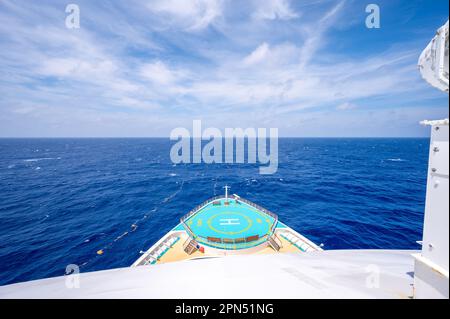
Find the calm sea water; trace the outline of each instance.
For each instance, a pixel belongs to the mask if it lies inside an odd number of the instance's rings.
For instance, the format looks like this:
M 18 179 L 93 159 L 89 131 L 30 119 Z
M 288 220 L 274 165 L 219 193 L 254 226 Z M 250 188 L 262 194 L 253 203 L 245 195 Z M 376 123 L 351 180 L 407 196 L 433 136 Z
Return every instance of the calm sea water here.
M 428 139 L 280 139 L 279 169 L 276 174 L 268 176 L 259 175 L 258 166 L 246 164 L 202 164 L 174 165 L 170 162 L 169 153 L 172 143 L 166 139 L 0 139 L 0 285 L 64 274 L 67 264 L 81 265 L 81 272 L 129 266 L 140 256 L 140 251 L 148 248 L 179 222 L 180 217 L 198 204 L 212 196 L 223 193 L 223 185 L 230 184 L 232 191 L 278 213 L 280 219 L 318 244 L 323 243 L 325 249 L 381 248 L 386 249 L 419 249 L 415 241 L 421 239 L 426 181 L 428 150 Z M 96 255 L 101 248 L 104 255 Z

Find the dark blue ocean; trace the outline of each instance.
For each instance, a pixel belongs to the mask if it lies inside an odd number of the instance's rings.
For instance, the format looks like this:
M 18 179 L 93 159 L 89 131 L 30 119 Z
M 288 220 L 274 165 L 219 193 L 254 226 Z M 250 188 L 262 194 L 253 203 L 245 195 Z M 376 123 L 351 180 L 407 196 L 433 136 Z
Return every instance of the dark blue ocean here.
M 68 264 L 81 265 L 81 272 L 129 266 L 140 256 L 140 251 L 148 248 L 178 223 L 180 217 L 198 204 L 212 196 L 223 193 L 224 184 L 232 186 L 232 191 L 277 213 L 281 221 L 328 249 L 419 249 L 415 241 L 421 239 L 426 182 L 429 139 L 280 139 L 279 144 L 279 169 L 275 175 L 259 175 L 258 165 L 244 164 L 171 164 L 169 153 L 172 143 L 167 139 L 0 139 L 0 285 L 53 276 L 63 275 Z M 104 251 L 103 255 L 95 254 L 100 248 Z

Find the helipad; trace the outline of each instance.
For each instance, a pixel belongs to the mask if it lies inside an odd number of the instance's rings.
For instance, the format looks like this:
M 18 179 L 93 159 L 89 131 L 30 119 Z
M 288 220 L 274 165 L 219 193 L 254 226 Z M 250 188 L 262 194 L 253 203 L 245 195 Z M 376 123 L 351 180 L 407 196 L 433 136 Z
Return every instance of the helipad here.
M 210 202 L 185 221 L 187 226 L 195 236 L 197 241 L 208 245 L 223 248 L 232 248 L 239 249 L 258 244 L 267 239 L 274 228 L 275 219 L 271 216 L 252 206 L 237 199 L 221 199 Z

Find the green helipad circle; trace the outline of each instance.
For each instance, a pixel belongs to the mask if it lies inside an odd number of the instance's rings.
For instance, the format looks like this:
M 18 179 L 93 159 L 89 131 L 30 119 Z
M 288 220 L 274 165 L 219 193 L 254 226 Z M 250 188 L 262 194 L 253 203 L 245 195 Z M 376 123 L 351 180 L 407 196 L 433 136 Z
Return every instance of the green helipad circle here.
M 212 216 L 208 219 L 207 223 L 211 230 L 215 231 L 215 232 L 227 235 L 236 235 L 248 231 L 251 227 L 253 223 L 252 219 L 245 215 L 241 213 L 233 212 L 223 212 Z M 235 231 L 224 231 L 216 228 L 212 225 L 217 224 L 217 219 L 219 219 L 219 225 L 235 226 L 239 225 L 240 226 L 242 221 L 248 222 L 246 227 L 235 227 L 238 229 Z
M 275 219 L 254 207 L 242 202 L 237 202 L 233 199 L 228 200 L 228 204 L 226 204 L 225 198 L 211 203 L 210 203 L 195 214 L 186 221 L 189 228 L 199 240 L 205 243 L 214 243 L 214 241 L 221 243 L 230 242 L 235 243 L 246 243 L 249 237 L 258 238 L 262 238 L 271 232 L 272 226 L 274 227 Z

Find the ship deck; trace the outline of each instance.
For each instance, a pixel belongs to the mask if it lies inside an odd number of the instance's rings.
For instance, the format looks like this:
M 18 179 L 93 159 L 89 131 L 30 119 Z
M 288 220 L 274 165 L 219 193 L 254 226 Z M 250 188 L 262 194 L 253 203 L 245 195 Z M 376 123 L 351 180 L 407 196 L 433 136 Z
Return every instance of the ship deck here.
M 306 253 L 323 250 L 308 239 L 282 223 L 278 222 L 274 232 L 280 243 L 280 248 L 277 252 L 270 246 L 263 242 L 259 246 L 248 249 L 220 249 L 214 248 L 202 250 L 198 250 L 189 255 L 185 251 L 182 244 L 189 241 L 190 237 L 181 223 L 174 228 L 139 258 L 133 265 L 134 266 L 161 264 L 187 260 L 209 258 L 238 254 L 252 254 L 260 255 L 278 253 Z
M 175 243 L 163 254 L 153 264 L 161 264 L 179 261 L 189 259 L 193 259 L 210 258 L 217 257 L 217 254 L 215 253 L 197 251 L 192 254 L 188 256 L 183 249 L 183 242 L 188 239 L 188 235 L 185 233 L 179 233 L 178 235 L 180 239 Z M 303 251 L 298 246 L 282 237 L 279 238 L 282 244 L 282 247 L 278 253 L 298 253 Z M 254 255 L 276 253 L 270 246 L 265 246 L 263 249 L 253 252 Z M 305 250 L 307 249 L 305 245 Z
M 266 237 L 270 235 L 277 222 L 275 218 L 250 205 L 236 199 L 221 199 L 210 202 L 185 221 L 187 228 L 194 234 L 197 241 L 208 246 L 224 249 L 243 249 L 255 246 L 266 240 Z
M 159 264 L 190 259 L 208 258 L 240 254 L 294 253 L 292 252 L 303 253 L 322 250 L 319 246 L 279 221 L 277 215 L 254 203 L 235 195 L 228 197 L 217 197 L 209 200 L 198 206 L 182 218 L 180 223 L 144 253 L 132 266 L 137 266 Z M 192 249 L 187 249 L 192 242 L 197 246 Z

